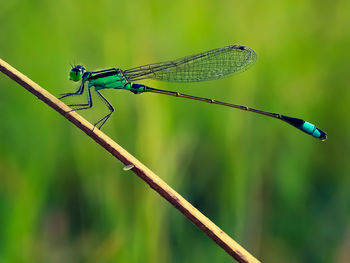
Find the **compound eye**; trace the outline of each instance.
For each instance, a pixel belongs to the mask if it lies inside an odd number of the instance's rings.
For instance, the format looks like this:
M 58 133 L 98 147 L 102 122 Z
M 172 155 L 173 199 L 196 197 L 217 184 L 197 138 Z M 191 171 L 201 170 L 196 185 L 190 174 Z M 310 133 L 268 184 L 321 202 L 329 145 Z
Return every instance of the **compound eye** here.
M 69 79 L 74 81 L 76 82 L 82 79 L 83 72 L 81 70 L 74 68 L 70 71 L 69 78 Z

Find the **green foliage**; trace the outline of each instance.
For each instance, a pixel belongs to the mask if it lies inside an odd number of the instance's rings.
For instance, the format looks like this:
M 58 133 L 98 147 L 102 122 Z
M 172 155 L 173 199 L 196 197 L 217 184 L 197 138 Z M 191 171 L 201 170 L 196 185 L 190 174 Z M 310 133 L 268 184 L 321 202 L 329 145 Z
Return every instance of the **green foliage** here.
M 105 132 L 156 173 L 255 256 L 265 262 L 348 262 L 350 227 L 350 161 L 350 124 L 348 114 L 350 95 L 349 83 L 350 39 L 349 1 L 177 1 L 34 1 L 16 0 L 0 2 L 0 57 L 54 94 L 75 91 L 79 85 L 68 80 L 70 63 L 82 63 L 89 71 L 114 67 L 127 68 L 176 58 L 232 44 L 248 45 L 258 54 L 258 61 L 250 70 L 234 77 L 216 81 L 181 85 L 152 81 L 143 83 L 156 88 L 167 89 L 254 107 L 306 119 L 328 132 L 329 140 L 321 142 L 276 120 L 221 107 L 154 94 L 135 95 L 125 91 L 105 91 L 104 95 L 114 104 L 116 111 L 104 128 Z M 71 124 L 5 76 L 0 76 L 1 95 L 0 100 L 0 262 L 233 262 L 227 254 L 144 183 L 130 172 L 123 171 L 123 166 Z M 96 101 L 96 107 L 81 114 L 93 122 L 105 115 L 105 106 Z M 77 104 L 87 98 L 71 98 Z

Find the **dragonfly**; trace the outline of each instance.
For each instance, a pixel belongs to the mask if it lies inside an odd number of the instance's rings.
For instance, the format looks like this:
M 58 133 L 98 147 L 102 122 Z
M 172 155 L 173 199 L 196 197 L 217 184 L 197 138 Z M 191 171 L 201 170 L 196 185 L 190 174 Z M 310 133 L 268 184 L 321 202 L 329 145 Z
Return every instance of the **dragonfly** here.
M 173 91 L 157 89 L 142 84 L 134 83 L 147 79 L 180 83 L 208 81 L 218 79 L 244 71 L 254 64 L 257 58 L 256 54 L 251 48 L 241 45 L 231 45 L 219 48 L 193 55 L 165 62 L 144 65 L 126 70 L 115 68 L 91 72 L 87 71 L 83 65 L 77 65 L 72 68 L 69 74 L 69 79 L 75 82 L 82 81 L 76 92 L 62 94 L 61 99 L 72 96 L 83 94 L 87 83 L 87 103 L 79 104 L 72 104 L 67 106 L 76 107 L 73 111 L 88 109 L 93 107 L 93 103 L 91 93 L 91 88 L 94 87 L 95 92 L 102 101 L 109 109 L 109 113 L 95 123 L 94 126 L 101 130 L 102 127 L 114 112 L 114 108 L 102 94 L 100 90 L 109 89 L 127 90 L 135 94 L 139 94 L 149 92 L 161 94 L 215 104 L 251 112 L 262 115 L 281 120 L 310 135 L 318 139 L 323 140 L 327 140 L 327 134 L 316 126 L 302 119 L 243 106 L 206 98 L 189 95 Z

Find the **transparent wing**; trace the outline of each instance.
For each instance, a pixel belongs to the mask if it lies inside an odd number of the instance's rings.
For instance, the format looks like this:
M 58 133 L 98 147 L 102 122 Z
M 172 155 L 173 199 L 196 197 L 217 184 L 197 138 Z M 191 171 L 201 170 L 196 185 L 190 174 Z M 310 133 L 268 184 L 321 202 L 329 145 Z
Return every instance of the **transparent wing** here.
M 123 71 L 125 78 L 129 81 L 135 81 L 145 79 L 153 79 L 172 82 L 192 82 L 212 80 L 218 79 L 237 72 L 242 72 L 255 63 L 257 57 L 254 51 L 248 47 L 239 45 L 232 45 L 193 55 L 171 61 L 145 65 Z

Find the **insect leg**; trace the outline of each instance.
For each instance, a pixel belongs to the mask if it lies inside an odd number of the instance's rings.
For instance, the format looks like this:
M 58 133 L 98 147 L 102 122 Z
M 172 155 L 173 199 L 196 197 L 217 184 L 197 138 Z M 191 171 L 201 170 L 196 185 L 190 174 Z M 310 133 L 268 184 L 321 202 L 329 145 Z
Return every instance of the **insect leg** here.
M 70 96 L 77 95 L 81 95 L 84 91 L 84 86 L 85 82 L 83 80 L 77 91 L 73 93 L 67 93 L 61 94 L 62 96 L 58 99 L 60 99 Z
M 91 87 L 88 87 L 87 92 L 88 99 L 88 103 L 86 104 L 73 104 L 68 106 L 82 106 L 84 107 L 74 109 L 70 111 L 75 111 L 87 109 L 91 108 L 93 105 L 91 94 Z
M 101 98 L 104 103 L 106 104 L 110 111 L 110 113 L 109 113 L 93 125 L 96 126 L 100 123 L 101 123 L 98 127 L 98 129 L 102 129 L 101 128 L 109 118 L 114 111 L 114 108 L 113 107 L 101 93 L 97 90 L 96 91 L 97 95 Z

